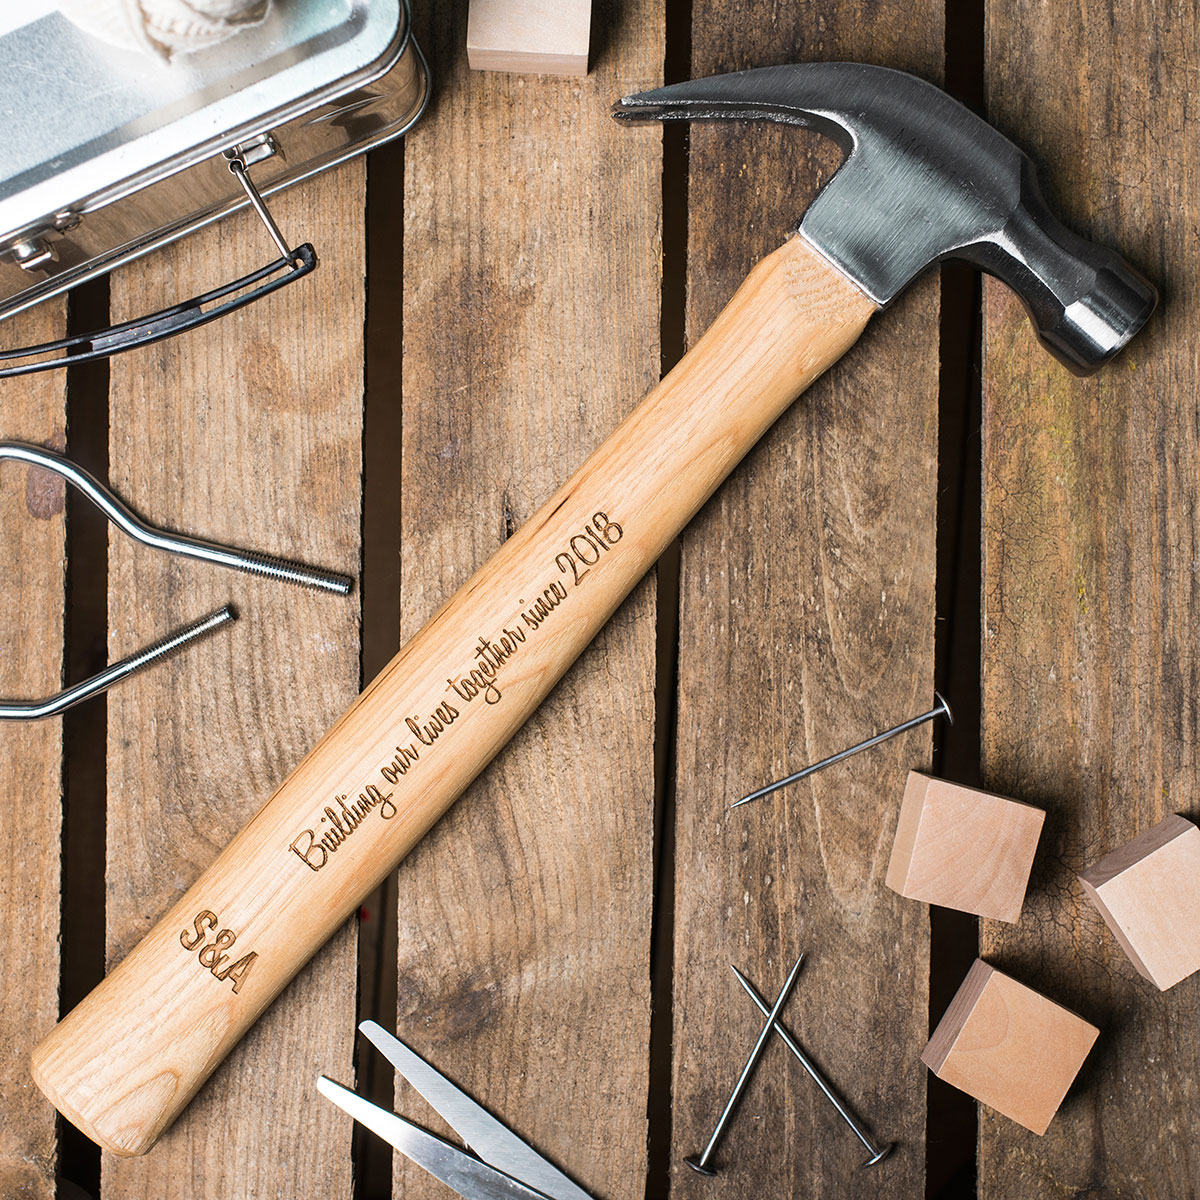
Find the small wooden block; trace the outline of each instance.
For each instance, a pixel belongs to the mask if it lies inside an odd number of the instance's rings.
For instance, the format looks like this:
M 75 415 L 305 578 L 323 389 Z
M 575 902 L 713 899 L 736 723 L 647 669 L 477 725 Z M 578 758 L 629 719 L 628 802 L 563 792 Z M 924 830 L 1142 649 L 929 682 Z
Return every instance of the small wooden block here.
M 935 1075 L 1039 1135 L 1043 1135 L 1097 1038 L 1099 1029 L 1070 1011 L 977 958 L 920 1057 Z
M 591 16 L 591 0 L 470 0 L 467 39 L 468 64 L 473 70 L 581 75 L 587 75 Z
M 1164 992 L 1200 968 L 1200 907 L 1196 904 L 1200 889 L 1200 827 L 1175 813 L 1110 853 L 1078 876 L 1086 892 L 1139 972 Z
M 909 773 L 886 879 L 887 885 L 902 896 L 982 916 L 1014 923 L 1020 915 L 1034 855 L 1045 817 L 1044 811 L 1004 797 L 944 781 L 914 771 Z

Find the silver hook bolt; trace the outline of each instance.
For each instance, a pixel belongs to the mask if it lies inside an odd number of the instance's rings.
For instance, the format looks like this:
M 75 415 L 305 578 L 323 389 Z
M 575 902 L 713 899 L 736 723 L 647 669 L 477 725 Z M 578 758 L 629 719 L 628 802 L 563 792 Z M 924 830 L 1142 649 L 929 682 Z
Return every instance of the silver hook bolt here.
M 83 468 L 64 456 L 43 447 L 17 442 L 0 441 L 0 461 L 12 460 L 49 470 L 66 480 L 102 511 L 111 522 L 129 536 L 149 547 L 253 574 L 347 596 L 354 581 L 346 575 L 266 554 L 238 549 L 200 538 L 172 533 L 149 524 L 136 514 L 113 492 Z
M 236 613 L 232 606 L 226 605 L 211 614 L 185 626 L 145 648 L 111 665 L 96 675 L 45 699 L 28 701 L 0 700 L 0 720 L 33 720 L 55 715 L 109 688 L 116 683 L 180 650 L 189 643 L 211 633 L 224 624 L 236 619 Z

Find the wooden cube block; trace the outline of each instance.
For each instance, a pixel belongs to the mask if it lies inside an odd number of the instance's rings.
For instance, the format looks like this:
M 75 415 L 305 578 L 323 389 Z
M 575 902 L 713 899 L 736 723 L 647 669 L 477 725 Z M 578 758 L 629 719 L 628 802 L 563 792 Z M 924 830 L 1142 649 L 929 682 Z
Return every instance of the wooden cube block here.
M 581 75 L 587 75 L 591 13 L 591 0 L 470 0 L 467 39 L 468 64 L 474 70 Z
M 909 773 L 886 879 L 887 885 L 904 897 L 1014 923 L 1020 915 L 1034 855 L 1045 817 L 1044 811 L 1004 797 L 944 781 L 914 771 Z
M 977 958 L 920 1057 L 937 1076 L 1037 1134 L 1043 1135 L 1099 1034 L 1097 1027 Z
M 1200 968 L 1200 828 L 1183 817 L 1173 814 L 1109 854 L 1079 876 L 1086 894 L 1096 906 L 1138 971 L 1164 992 Z

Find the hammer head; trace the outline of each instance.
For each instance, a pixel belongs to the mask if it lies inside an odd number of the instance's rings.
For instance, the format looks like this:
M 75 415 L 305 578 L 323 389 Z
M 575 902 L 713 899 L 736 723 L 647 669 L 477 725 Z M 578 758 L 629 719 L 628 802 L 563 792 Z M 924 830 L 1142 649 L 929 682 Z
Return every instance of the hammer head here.
M 960 257 L 1007 282 L 1024 302 L 1043 344 L 1075 374 L 1090 374 L 1117 353 L 1142 326 L 1158 302 L 1155 288 L 1120 256 L 1065 229 L 1049 211 L 1039 191 L 1032 162 L 1014 144 L 941 90 L 907 73 L 853 62 L 773 66 L 696 80 L 628 96 L 614 106 L 614 116 L 623 120 L 767 120 L 812 128 L 833 138 L 847 154 L 842 166 L 809 207 L 799 233 L 879 305 L 887 304 L 922 270 L 943 258 Z

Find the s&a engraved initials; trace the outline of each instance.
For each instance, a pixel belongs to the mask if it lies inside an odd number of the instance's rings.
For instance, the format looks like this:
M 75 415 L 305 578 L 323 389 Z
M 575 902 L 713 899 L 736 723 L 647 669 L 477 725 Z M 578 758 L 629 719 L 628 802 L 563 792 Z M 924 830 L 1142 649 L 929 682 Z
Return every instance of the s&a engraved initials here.
M 229 952 L 238 938 L 236 933 L 229 929 L 216 930 L 220 920 L 211 910 L 202 910 L 195 917 L 193 923 L 194 931 L 185 928 L 180 935 L 180 942 L 186 951 L 197 951 L 197 962 L 219 980 L 231 982 L 233 991 L 236 995 L 245 981 L 258 956 L 256 952 L 250 952 L 233 962 Z M 217 930 L 211 943 L 208 936 Z

